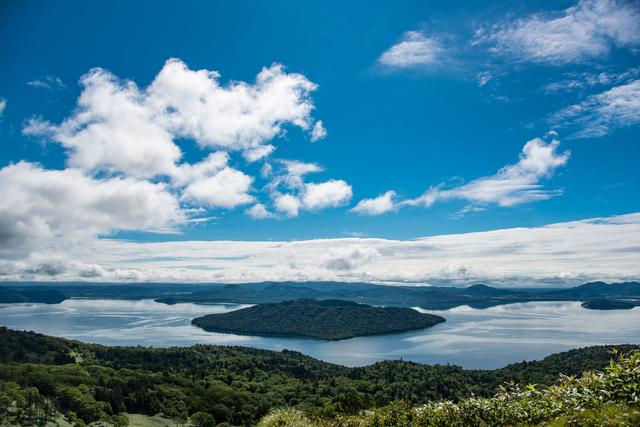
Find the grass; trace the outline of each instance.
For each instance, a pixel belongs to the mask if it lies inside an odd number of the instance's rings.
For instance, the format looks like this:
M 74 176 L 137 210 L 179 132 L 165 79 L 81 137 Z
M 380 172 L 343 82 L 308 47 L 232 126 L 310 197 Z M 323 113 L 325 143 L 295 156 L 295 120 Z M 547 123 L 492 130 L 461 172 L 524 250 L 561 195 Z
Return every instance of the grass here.
M 149 416 L 144 415 L 140 414 L 136 414 L 126 413 L 129 420 L 129 427 L 175 427 L 175 421 L 163 417 L 159 415 Z

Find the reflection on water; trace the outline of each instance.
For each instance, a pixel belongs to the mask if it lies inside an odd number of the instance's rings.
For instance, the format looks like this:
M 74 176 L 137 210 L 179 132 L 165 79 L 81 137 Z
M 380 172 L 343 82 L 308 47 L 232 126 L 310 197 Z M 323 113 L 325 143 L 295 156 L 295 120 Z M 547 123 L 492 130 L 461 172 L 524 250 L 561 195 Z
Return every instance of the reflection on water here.
M 640 343 L 640 306 L 630 310 L 596 311 L 582 308 L 578 302 L 538 302 L 504 305 L 481 310 L 463 306 L 448 310 L 430 312 L 445 317 L 447 322 L 424 330 L 388 335 L 355 338 L 336 342 L 291 338 L 242 336 L 230 334 L 208 333 L 190 324 L 191 319 L 204 314 L 227 312 L 248 306 L 231 304 L 199 305 L 187 303 L 167 305 L 148 300 L 131 301 L 96 299 L 72 299 L 56 305 L 34 304 L 0 304 L 0 324 L 15 329 L 33 330 L 41 333 L 108 345 L 182 346 L 199 343 L 248 346 L 275 350 L 292 349 L 322 360 L 350 366 L 360 366 L 386 359 L 402 359 L 425 363 L 448 363 L 470 368 L 496 368 L 515 361 L 538 359 L 552 353 L 574 348 L 599 344 Z

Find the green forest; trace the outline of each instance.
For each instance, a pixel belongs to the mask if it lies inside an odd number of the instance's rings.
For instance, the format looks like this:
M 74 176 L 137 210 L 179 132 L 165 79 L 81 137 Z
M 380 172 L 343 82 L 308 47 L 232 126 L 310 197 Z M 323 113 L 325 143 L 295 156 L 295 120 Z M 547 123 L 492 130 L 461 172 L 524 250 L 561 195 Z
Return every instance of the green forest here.
M 266 303 L 225 313 L 207 315 L 193 319 L 191 323 L 208 331 L 263 335 L 299 336 L 330 340 L 339 340 L 358 336 L 391 333 L 425 328 L 445 321 L 443 317 L 421 313 L 410 308 L 394 307 L 375 307 L 348 301 L 332 300 L 298 299 L 299 300 L 276 303 Z
M 578 375 L 585 371 L 603 369 L 609 364 L 609 347 L 592 347 L 556 354 L 539 361 L 513 364 L 497 370 L 467 370 L 451 365 L 425 365 L 403 361 L 387 361 L 360 368 L 348 368 L 319 361 L 292 351 L 277 352 L 241 347 L 202 345 L 161 349 L 140 347 L 110 347 L 0 328 L 0 418 L 5 425 L 43 425 L 53 418 L 63 416 L 74 425 L 81 426 L 98 421 L 117 426 L 128 425 L 127 414 L 162 415 L 173 420 L 176 425 L 221 426 L 237 425 L 246 426 L 254 425 L 277 408 L 292 408 L 304 415 L 326 420 L 338 420 L 340 416 L 353 415 L 399 402 L 409 402 L 413 406 L 441 400 L 458 402 L 470 396 L 490 398 L 506 383 L 549 385 L 556 383 L 559 374 Z M 617 346 L 626 353 L 636 347 Z

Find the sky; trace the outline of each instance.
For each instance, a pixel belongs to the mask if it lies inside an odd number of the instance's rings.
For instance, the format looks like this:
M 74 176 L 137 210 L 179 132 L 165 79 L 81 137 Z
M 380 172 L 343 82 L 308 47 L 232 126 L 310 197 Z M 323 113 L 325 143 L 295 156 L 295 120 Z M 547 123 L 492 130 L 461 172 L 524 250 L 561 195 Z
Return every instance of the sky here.
M 567 285 L 589 280 L 630 280 L 640 278 L 640 145 L 640 3 L 631 1 L 587 0 L 580 1 L 420 2 L 191 2 L 187 5 L 164 1 L 59 2 L 3 1 L 0 12 L 0 280 L 49 280 L 207 282 L 243 282 L 267 280 L 334 280 L 418 284 L 490 282 L 500 286 Z

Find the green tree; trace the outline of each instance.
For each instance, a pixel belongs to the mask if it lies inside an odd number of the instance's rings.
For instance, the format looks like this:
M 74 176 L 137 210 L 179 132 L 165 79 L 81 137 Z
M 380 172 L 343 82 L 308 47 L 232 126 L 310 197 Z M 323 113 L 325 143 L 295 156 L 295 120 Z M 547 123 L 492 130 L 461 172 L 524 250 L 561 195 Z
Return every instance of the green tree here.
M 190 416 L 190 420 L 194 427 L 215 427 L 216 423 L 214 417 L 210 414 L 203 412 L 197 412 Z

